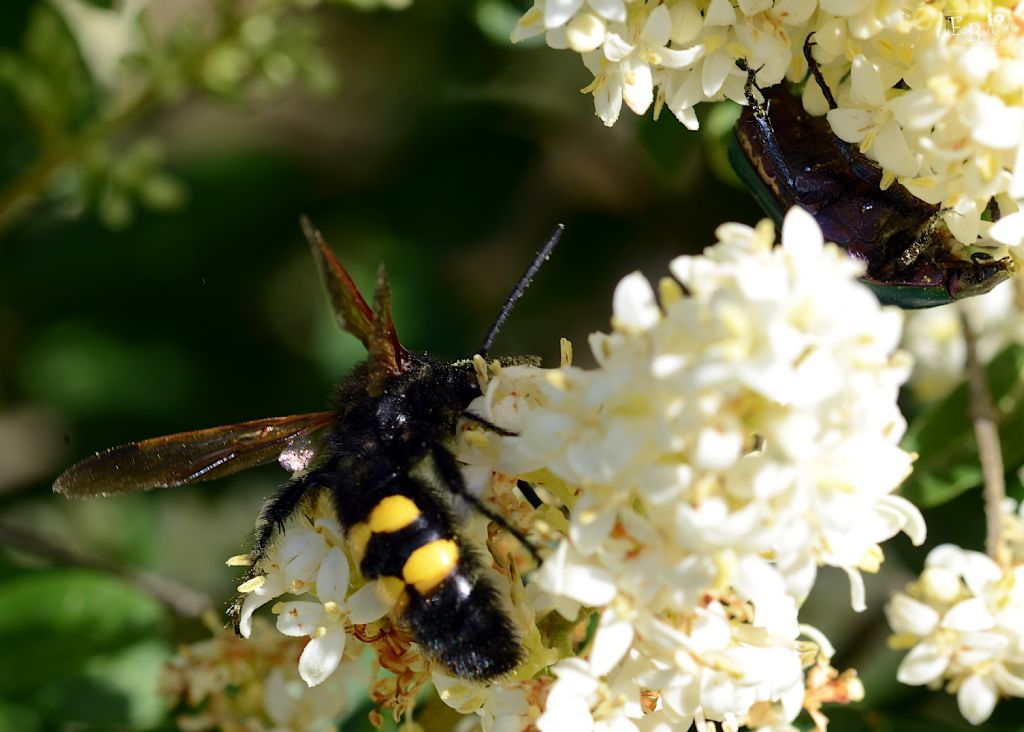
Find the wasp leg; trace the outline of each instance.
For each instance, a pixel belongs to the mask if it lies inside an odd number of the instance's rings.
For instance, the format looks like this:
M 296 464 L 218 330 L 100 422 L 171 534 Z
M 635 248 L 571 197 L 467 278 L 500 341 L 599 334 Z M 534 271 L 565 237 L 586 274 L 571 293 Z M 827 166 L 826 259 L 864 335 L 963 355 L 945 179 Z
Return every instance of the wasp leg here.
M 532 484 L 524 480 L 517 480 L 517 486 L 524 497 L 531 505 L 535 509 L 539 508 L 543 502 L 537 494 Z
M 463 477 L 455 458 L 449 450 L 441 443 L 437 443 L 431 447 L 431 454 L 440 477 L 445 486 L 453 493 L 457 495 L 475 510 L 515 537 L 519 542 L 530 554 L 536 563 L 540 565 L 542 560 L 538 551 L 521 531 L 512 526 L 506 519 L 483 504 L 478 498 L 467 491 Z
M 249 561 L 249 568 L 242 579 L 243 583 L 261 574 L 261 567 L 267 556 L 277 534 L 283 529 L 286 522 L 305 504 L 312 500 L 323 484 L 320 471 L 315 471 L 294 479 L 281 487 L 265 506 L 261 514 L 260 522 L 254 534 L 252 545 L 248 553 Z M 242 597 L 239 597 L 228 612 L 237 633 Z
M 511 437 L 518 436 L 518 433 L 505 429 L 474 413 L 465 410 L 461 415 L 470 421 L 474 422 L 495 433 L 502 436 Z M 543 503 L 535 491 L 531 484 L 523 480 L 518 480 L 517 485 L 526 500 L 536 509 Z
M 508 430 L 497 425 L 485 418 L 467 410 L 462 412 L 462 416 L 468 420 L 482 426 L 488 430 L 502 436 L 510 437 L 514 436 L 518 436 L 518 433 Z

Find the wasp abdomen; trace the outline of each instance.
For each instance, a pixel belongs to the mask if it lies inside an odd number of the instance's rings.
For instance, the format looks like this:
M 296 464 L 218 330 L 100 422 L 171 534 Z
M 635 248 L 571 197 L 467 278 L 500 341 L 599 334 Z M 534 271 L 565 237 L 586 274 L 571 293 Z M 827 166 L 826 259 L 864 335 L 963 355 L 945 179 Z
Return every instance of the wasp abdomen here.
M 437 658 L 457 676 L 475 680 L 488 680 L 510 672 L 519 662 L 521 655 L 519 639 L 495 589 L 483 575 L 477 558 L 468 551 L 454 530 L 452 519 L 425 487 L 407 476 L 379 499 L 360 520 L 352 521 L 351 504 L 337 514 L 345 517 L 347 542 L 365 578 L 378 580 L 378 590 L 429 654 Z
M 458 566 L 430 593 L 421 594 L 413 587 L 407 587 L 407 605 L 403 619 L 428 652 L 437 658 L 457 676 L 471 680 L 484 681 L 505 675 L 517 666 L 522 656 L 521 643 L 495 589 L 486 579 L 478 575 L 476 565 L 464 555 Z

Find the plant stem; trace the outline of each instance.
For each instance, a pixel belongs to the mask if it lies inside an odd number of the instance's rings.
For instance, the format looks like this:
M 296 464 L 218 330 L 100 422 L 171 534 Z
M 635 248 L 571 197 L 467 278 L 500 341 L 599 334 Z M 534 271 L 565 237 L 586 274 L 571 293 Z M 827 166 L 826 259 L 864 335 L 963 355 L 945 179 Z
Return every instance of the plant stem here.
M 47 558 L 63 564 L 94 569 L 118 576 L 164 604 L 180 615 L 186 617 L 199 617 L 213 605 L 207 596 L 173 580 L 134 568 L 120 565 L 110 561 L 75 552 L 32 531 L 0 524 L 0 543 L 38 556 Z
M 1002 507 L 1005 497 L 1004 467 L 998 430 L 997 413 L 993 405 L 984 369 L 980 363 L 977 355 L 976 336 L 970 324 L 966 310 L 962 303 L 958 306 L 966 349 L 967 360 L 966 371 L 969 392 L 970 416 L 973 422 L 984 482 L 983 491 L 987 532 L 986 537 L 986 549 L 988 556 L 1004 567 L 1009 559 L 1008 550 L 1002 537 Z
M 149 109 L 158 100 L 154 89 L 147 89 L 140 92 L 137 97 L 116 110 L 106 114 L 73 137 L 53 142 L 30 167 L 8 186 L 0 191 L 0 233 L 7 229 L 32 207 L 56 170 L 61 166 L 75 159 L 94 141 L 110 134 L 119 127 L 134 119 Z

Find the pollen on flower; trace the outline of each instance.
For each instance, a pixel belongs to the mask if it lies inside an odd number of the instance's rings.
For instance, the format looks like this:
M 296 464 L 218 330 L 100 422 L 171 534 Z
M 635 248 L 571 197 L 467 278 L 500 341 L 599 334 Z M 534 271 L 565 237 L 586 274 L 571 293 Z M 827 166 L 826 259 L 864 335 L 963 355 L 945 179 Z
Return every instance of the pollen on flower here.
M 241 584 L 237 587 L 237 591 L 244 594 L 252 592 L 264 586 L 267 580 L 266 576 L 262 575 L 253 578 Z
M 572 365 L 573 350 L 571 341 L 565 338 L 560 338 L 560 366 L 564 368 Z
M 471 447 L 478 449 L 483 449 L 487 447 L 490 441 L 488 436 L 483 430 L 471 429 L 465 433 L 464 438 Z

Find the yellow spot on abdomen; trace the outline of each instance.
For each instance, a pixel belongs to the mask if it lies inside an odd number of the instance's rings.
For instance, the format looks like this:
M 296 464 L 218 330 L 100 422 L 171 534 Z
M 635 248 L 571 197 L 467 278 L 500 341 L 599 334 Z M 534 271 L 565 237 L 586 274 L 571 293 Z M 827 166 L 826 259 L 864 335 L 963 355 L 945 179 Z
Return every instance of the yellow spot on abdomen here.
M 420 594 L 426 594 L 435 588 L 451 574 L 459 560 L 459 549 L 454 540 L 440 539 L 421 546 L 411 553 L 403 567 L 403 578 L 407 584 L 412 585 Z
M 405 496 L 399 495 L 392 495 L 381 500 L 371 511 L 368 521 L 369 528 L 372 533 L 389 533 L 398 531 L 412 524 L 420 516 L 420 510 L 412 500 Z

